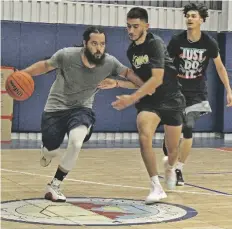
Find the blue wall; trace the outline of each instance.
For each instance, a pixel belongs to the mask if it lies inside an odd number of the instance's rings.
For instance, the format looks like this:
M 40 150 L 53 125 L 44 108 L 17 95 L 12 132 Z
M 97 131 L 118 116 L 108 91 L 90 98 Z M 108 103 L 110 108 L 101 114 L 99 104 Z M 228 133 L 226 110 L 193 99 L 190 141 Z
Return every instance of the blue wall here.
M 71 46 L 75 44 L 81 44 L 82 40 L 82 35 L 86 25 L 51 24 L 41 23 L 32 23 L 14 22 L 2 21 L 2 65 L 7 66 L 13 66 L 18 69 L 22 69 L 38 61 L 50 56 L 61 48 Z M 41 115 L 45 104 L 50 87 L 55 78 L 55 73 L 53 72 L 42 76 L 34 77 L 35 83 L 35 91 L 32 97 L 25 102 L 14 102 L 13 132 L 39 132 Z M 110 132 L 137 131 L 135 121 L 137 111 L 132 107 L 120 112 L 113 109 L 110 104 L 114 100 L 116 96 L 125 93 L 131 93 L 131 91 L 126 89 L 114 89 L 107 91 L 102 91 L 97 94 L 95 101 L 94 108 L 97 118 L 95 132 L 101 132 L 105 131 Z M 209 98 L 213 111 L 212 113 L 202 117 L 197 123 L 195 131 L 228 131 L 232 132 L 231 113 L 228 109 L 218 109 L 217 103 L 223 103 L 223 90 L 217 76 L 214 65 L 211 62 L 207 72 Z M 107 51 L 119 59 L 125 65 L 130 66 L 126 56 L 126 52 L 129 42 L 125 28 L 119 27 L 104 27 L 108 36 Z M 224 58 L 231 75 L 232 49 L 231 43 L 232 45 L 232 34 L 225 34 L 221 39 L 226 40 L 227 52 L 222 54 Z M 166 44 L 168 43 L 173 33 L 179 31 L 152 29 L 153 32 L 162 37 Z M 209 33 L 217 39 L 217 33 L 211 32 Z M 229 125 L 224 123 L 224 120 L 231 121 Z
M 232 32 L 228 32 L 220 35 L 222 38 L 221 47 L 223 51 L 222 55 L 224 63 L 228 73 L 231 87 L 232 87 Z M 230 107 L 231 108 L 226 107 L 226 91 L 222 89 L 221 88 L 221 92 L 224 94 L 223 99 L 220 103 L 225 105 L 222 107 L 223 111 L 223 124 L 222 131 L 226 133 L 232 132 L 232 108 Z

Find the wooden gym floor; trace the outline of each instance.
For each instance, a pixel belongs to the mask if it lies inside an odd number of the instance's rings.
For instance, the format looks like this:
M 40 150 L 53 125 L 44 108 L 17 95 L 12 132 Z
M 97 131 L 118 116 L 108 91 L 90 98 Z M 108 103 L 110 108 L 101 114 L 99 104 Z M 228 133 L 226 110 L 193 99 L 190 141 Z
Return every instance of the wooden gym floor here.
M 60 159 L 56 157 L 48 168 L 42 168 L 39 164 L 39 148 L 35 149 L 2 149 L 1 156 L 1 177 L 2 219 L 1 223 L 3 229 L 42 229 L 51 229 L 56 228 L 60 229 L 75 228 L 98 229 L 118 228 L 123 229 L 220 229 L 232 229 L 232 147 L 222 149 L 212 148 L 193 148 L 188 163 L 184 170 L 184 177 L 187 184 L 183 187 L 177 187 L 175 191 L 168 192 L 168 198 L 155 205 L 149 206 L 144 205 L 143 200 L 149 192 L 149 179 L 140 155 L 139 148 L 84 148 L 81 152 L 76 166 L 68 175 L 62 186 L 63 193 L 68 197 L 68 203 L 53 203 L 49 201 L 43 200 L 44 191 L 47 183 L 52 179 Z M 157 157 L 162 185 L 163 181 L 162 153 L 160 148 L 156 148 Z

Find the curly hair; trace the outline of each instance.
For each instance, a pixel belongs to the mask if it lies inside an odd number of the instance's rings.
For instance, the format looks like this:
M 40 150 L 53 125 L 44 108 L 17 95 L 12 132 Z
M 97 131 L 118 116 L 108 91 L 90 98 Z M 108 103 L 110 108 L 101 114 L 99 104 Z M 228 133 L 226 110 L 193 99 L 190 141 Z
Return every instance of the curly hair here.
M 190 11 L 198 11 L 200 16 L 203 20 L 205 22 L 207 17 L 209 16 L 208 13 L 208 9 L 204 4 L 200 3 L 190 3 L 186 5 L 185 4 L 183 11 L 183 12 L 186 18 L 187 13 Z

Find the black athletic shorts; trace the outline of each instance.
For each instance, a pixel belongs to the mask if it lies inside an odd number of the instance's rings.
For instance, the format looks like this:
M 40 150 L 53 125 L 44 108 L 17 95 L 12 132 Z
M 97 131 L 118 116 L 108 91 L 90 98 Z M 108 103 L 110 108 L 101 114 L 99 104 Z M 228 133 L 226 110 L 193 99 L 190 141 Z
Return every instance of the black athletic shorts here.
M 192 105 L 200 103 L 203 101 L 209 100 L 207 98 L 207 94 L 203 92 L 202 93 L 188 92 L 182 92 L 185 98 L 186 102 L 186 107 L 192 106 Z
M 181 111 L 175 111 L 159 110 L 154 108 L 148 107 L 143 107 L 142 109 L 138 109 L 138 113 L 142 111 L 146 111 L 150 112 L 155 113 L 160 117 L 161 121 L 159 125 L 179 126 L 183 124 L 183 112 Z
M 162 99 L 159 101 L 146 100 L 142 100 L 139 102 L 135 104 L 138 113 L 142 111 L 146 111 L 155 113 L 159 116 L 161 120 L 160 125 L 164 124 L 165 125 L 175 126 L 179 126 L 183 124 L 183 113 L 185 106 L 186 105 L 184 96 L 180 93 L 178 92 L 167 98 Z
M 95 122 L 95 115 L 91 108 L 80 107 L 82 108 L 76 108 L 72 109 L 53 112 L 43 112 L 42 117 L 41 127 L 42 137 L 43 146 L 47 148 L 50 151 L 59 148 L 63 141 L 66 133 L 69 134 L 70 131 L 75 128 L 81 125 L 85 125 L 88 128 L 90 128 L 89 132 L 86 136 L 84 140 L 84 142 L 88 141 L 92 133 L 94 124 Z

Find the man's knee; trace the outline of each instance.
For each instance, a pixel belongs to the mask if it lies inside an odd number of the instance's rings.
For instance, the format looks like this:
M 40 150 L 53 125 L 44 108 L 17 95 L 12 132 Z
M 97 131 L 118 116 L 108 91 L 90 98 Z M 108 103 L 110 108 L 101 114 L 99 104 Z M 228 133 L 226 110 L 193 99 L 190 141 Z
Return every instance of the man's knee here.
M 42 133 L 42 141 L 43 145 L 48 151 L 52 151 L 58 149 L 62 143 L 64 138 L 63 136 L 57 136 L 59 135 L 55 136 L 53 135 L 48 132 L 47 133 L 43 132 L 45 133 Z
M 179 150 L 179 146 L 178 145 L 174 146 L 167 147 L 168 149 L 168 153 L 171 154 L 177 152 Z
M 58 149 L 60 147 L 61 143 L 59 142 L 50 140 L 50 141 L 42 139 L 44 140 L 42 140 L 43 144 L 43 148 L 44 146 L 48 151 L 52 151 Z
M 165 138 L 166 138 L 165 141 L 165 148 L 166 152 L 165 154 L 171 153 L 169 154 L 171 154 L 177 151 L 178 151 L 179 145 L 179 138 L 178 141 L 173 141 L 173 139 L 168 139 L 167 135 Z M 164 146 L 163 147 L 164 149 Z
M 184 126 L 188 127 L 186 128 L 191 128 L 193 129 L 197 120 L 198 120 L 200 116 L 200 112 L 189 112 L 185 117 L 185 121 Z
M 191 126 L 184 126 L 183 129 L 183 137 L 186 139 L 191 139 L 193 135 L 193 127 Z
M 73 151 L 74 152 L 78 151 L 82 148 L 83 142 L 82 140 L 75 140 L 71 142 L 70 143 L 69 147 L 72 147 Z
M 66 129 L 63 123 L 62 116 L 58 111 L 56 115 L 53 114 L 53 112 L 43 112 L 42 117 L 41 126 L 42 138 L 43 146 L 47 148 L 48 151 L 52 151 L 58 149 L 62 143 L 66 132 Z
M 190 112 L 186 115 L 185 120 L 185 122 L 183 126 L 183 137 L 186 139 L 191 139 L 193 135 L 193 130 L 195 126 L 195 124 L 197 120 L 200 116 L 200 113 L 198 112 Z
M 139 136 L 139 140 L 140 144 L 141 152 L 147 151 L 148 148 L 149 150 L 152 146 L 152 135 L 145 133 L 140 133 Z
M 139 137 L 140 141 L 146 142 L 152 140 L 153 135 L 149 133 L 143 132 L 141 133 L 139 133 Z
M 69 134 L 69 138 L 68 145 L 72 146 L 73 149 L 79 150 L 82 146 L 85 138 L 88 132 L 88 128 L 84 125 L 80 125 L 82 126 L 79 126 L 71 130 L 70 130 Z

